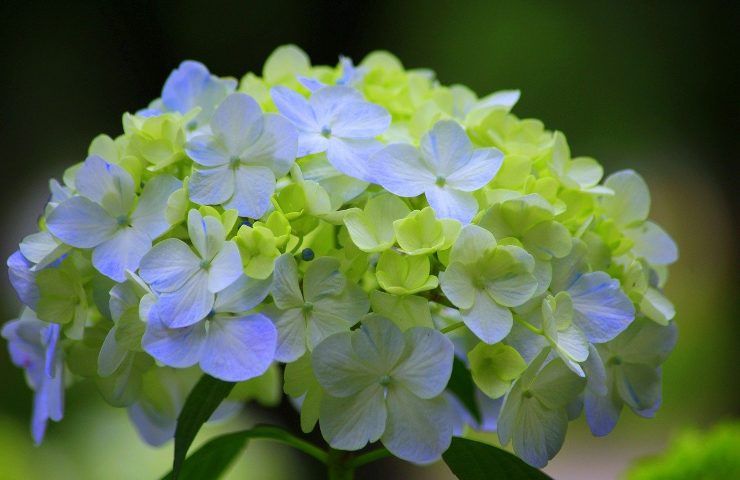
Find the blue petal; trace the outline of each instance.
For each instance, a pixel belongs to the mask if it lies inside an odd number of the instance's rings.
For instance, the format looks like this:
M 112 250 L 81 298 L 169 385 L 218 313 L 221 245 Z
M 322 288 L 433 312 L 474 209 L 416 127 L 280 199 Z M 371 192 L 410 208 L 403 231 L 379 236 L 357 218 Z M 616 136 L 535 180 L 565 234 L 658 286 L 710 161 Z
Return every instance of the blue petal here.
M 171 194 L 181 187 L 181 182 L 173 176 L 167 175 L 159 175 L 148 181 L 141 194 L 136 208 L 131 216 L 132 225 L 138 230 L 148 235 L 150 239 L 154 240 L 169 229 L 170 225 L 166 218 L 165 213 L 167 202 Z
M 243 151 L 242 157 L 242 164 L 246 165 L 263 166 L 271 169 L 278 177 L 287 174 L 296 159 L 298 146 L 298 132 L 290 122 L 280 115 L 268 113 L 264 115 L 264 127 L 259 138 Z
M 272 281 L 271 277 L 264 280 L 253 279 L 242 274 L 237 280 L 216 295 L 214 310 L 218 313 L 231 313 L 235 314 L 244 313 L 254 308 L 262 302 L 270 292 Z
M 275 189 L 276 180 L 272 171 L 266 167 L 256 166 L 245 166 L 243 165 L 236 170 L 235 177 L 235 188 L 233 196 L 223 206 L 228 209 L 236 209 L 241 217 L 258 218 L 263 216 L 270 206 L 270 199 Z
M 424 161 L 417 149 L 407 144 L 398 143 L 387 146 L 373 155 L 369 162 L 369 169 L 373 174 L 375 183 L 379 184 L 392 193 L 405 197 L 416 197 L 432 186 L 436 180 L 436 175 Z
M 446 177 L 446 182 L 453 188 L 464 191 L 474 191 L 482 188 L 490 182 L 498 172 L 503 162 L 503 154 L 498 150 L 494 148 L 476 149 L 465 163 L 450 175 Z
M 320 133 L 321 125 L 319 125 L 314 112 L 306 99 L 296 92 L 286 87 L 278 86 L 271 89 L 270 93 L 273 100 L 280 113 L 293 123 L 298 129 L 304 132 Z
M 236 81 L 229 79 L 222 79 L 210 74 L 207 68 L 201 63 L 194 61 L 183 61 L 178 68 L 171 73 L 164 85 L 162 92 L 162 100 L 165 107 L 169 110 L 184 114 L 199 106 L 202 110 L 198 117 L 199 123 L 207 121 L 216 105 L 231 92 L 236 89 Z
M 463 168 L 472 154 L 472 144 L 465 131 L 457 122 L 450 120 L 444 120 L 436 123 L 430 132 L 421 139 L 420 150 L 427 161 L 435 172 L 445 178 Z
M 472 193 L 453 189 L 449 187 L 439 187 L 434 185 L 425 191 L 426 199 L 438 218 L 449 218 L 457 220 L 464 225 L 470 223 L 478 211 L 478 204 Z
M 358 101 L 340 105 L 333 113 L 333 117 L 331 121 L 331 134 L 336 137 L 345 138 L 364 139 L 373 138 L 383 133 L 389 126 L 391 122 L 391 116 L 383 107 L 364 101 Z
M 33 266 L 18 250 L 8 258 L 7 263 L 9 270 L 9 280 L 20 300 L 24 304 L 30 307 L 34 307 L 39 298 L 39 292 L 35 280 L 35 273 L 29 269 Z
M 275 327 L 269 319 L 263 315 L 257 314 L 239 318 L 216 317 L 209 323 L 208 337 L 205 343 L 200 362 L 203 371 L 217 378 L 227 381 L 243 381 L 259 376 L 265 372 L 274 359 L 277 339 L 277 332 Z
M 381 149 L 382 144 L 374 140 L 330 138 L 329 145 L 326 153 L 327 158 L 334 168 L 348 176 L 368 182 L 372 182 L 377 174 L 371 171 L 369 161 L 371 156 Z
M 233 241 L 226 241 L 219 252 L 212 260 L 208 270 L 208 290 L 214 293 L 219 292 L 235 282 L 239 277 L 243 275 L 243 269 L 240 254 L 236 245 Z
M 105 208 L 111 216 L 127 215 L 133 206 L 135 195 L 135 190 L 132 177 L 129 173 L 117 165 L 109 163 L 99 156 L 94 155 L 87 158 L 76 174 L 75 183 L 77 190 L 80 194 Z
M 228 166 L 225 165 L 213 168 L 194 169 L 188 185 L 190 199 L 194 202 L 201 205 L 219 205 L 229 200 L 232 196 L 234 192 L 235 178 L 235 171 Z
M 602 343 L 612 339 L 629 326 L 634 319 L 635 313 L 634 306 L 627 296 L 622 292 L 618 281 L 613 279 L 607 274 L 603 272 L 592 272 L 581 275 L 568 289 L 573 301 L 575 323 L 585 332 L 590 343 Z
M 208 274 L 204 271 L 200 271 L 194 275 L 177 291 L 161 294 L 152 309 L 150 316 L 161 318 L 164 323 L 172 328 L 189 326 L 205 318 L 210 312 L 214 303 L 214 294 L 208 290 Z
M 209 167 L 224 166 L 228 165 L 231 158 L 231 155 L 223 144 L 217 141 L 211 135 L 201 135 L 193 138 L 186 145 L 186 153 L 194 162 L 200 165 Z
M 131 227 L 121 229 L 109 239 L 97 246 L 93 252 L 92 263 L 98 271 L 118 282 L 126 281 L 126 270 L 137 271 L 142 257 L 151 249 L 151 241 L 147 235 Z
M 64 201 L 51 212 L 47 218 L 47 226 L 52 233 L 66 244 L 80 248 L 92 248 L 104 242 L 113 236 L 118 227 L 116 220 L 105 210 L 99 205 L 84 197 L 77 196 Z
M 226 148 L 230 155 L 239 155 L 257 140 L 262 133 L 264 125 L 262 111 L 256 101 L 251 97 L 245 94 L 235 93 L 226 98 L 214 113 L 211 123 L 211 128 L 214 134 Z
M 179 239 L 170 238 L 156 244 L 140 261 L 140 276 L 155 292 L 172 292 L 179 289 L 191 277 L 200 269 L 200 260 L 193 252 L 189 246 Z
M 185 368 L 196 364 L 200 359 L 207 335 L 205 321 L 181 328 L 169 328 L 155 315 L 150 315 L 146 330 L 142 338 L 142 346 L 144 350 L 157 360 L 166 365 L 177 368 Z

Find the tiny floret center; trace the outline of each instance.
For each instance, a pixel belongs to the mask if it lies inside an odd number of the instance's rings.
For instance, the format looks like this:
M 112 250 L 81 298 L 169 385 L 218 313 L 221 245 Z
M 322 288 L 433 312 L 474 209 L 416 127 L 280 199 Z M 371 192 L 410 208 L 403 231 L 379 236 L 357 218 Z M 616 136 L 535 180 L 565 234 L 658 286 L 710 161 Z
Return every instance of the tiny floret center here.
M 607 363 L 610 366 L 617 366 L 621 365 L 623 361 L 622 361 L 621 357 L 617 356 L 614 356 L 610 358 Z
M 330 136 L 332 132 L 331 127 L 327 126 L 329 125 L 324 125 L 321 129 L 321 135 L 325 137 L 326 138 L 330 137 Z
M 116 221 L 119 226 L 128 226 L 129 224 L 129 217 L 126 215 L 121 215 L 116 218 Z
M 314 305 L 310 302 L 305 302 L 302 308 L 303 312 L 306 314 L 308 314 L 312 312 L 314 308 Z
M 241 160 L 240 157 L 236 156 L 232 156 L 229 160 L 229 164 L 231 168 L 236 169 L 241 164 Z
M 392 379 L 390 375 L 383 375 L 380 379 L 379 381 L 380 385 L 386 387 L 390 384 Z
M 528 399 L 533 397 L 535 395 L 529 390 L 525 390 L 523 393 L 523 397 Z
M 208 269 L 210 265 L 210 262 L 207 260 L 201 260 L 199 264 L 201 269 Z
M 439 175 L 436 179 L 435 184 L 440 187 L 444 187 L 446 184 L 446 180 L 444 177 L 440 176 Z

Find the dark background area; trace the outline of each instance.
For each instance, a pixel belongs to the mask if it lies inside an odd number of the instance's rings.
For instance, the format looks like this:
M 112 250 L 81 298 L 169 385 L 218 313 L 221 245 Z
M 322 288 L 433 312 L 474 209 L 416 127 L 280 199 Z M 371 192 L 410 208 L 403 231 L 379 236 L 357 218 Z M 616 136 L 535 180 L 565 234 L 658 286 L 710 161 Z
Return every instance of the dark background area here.
M 740 18 L 737 2 L 612 2 L 554 1 L 504 2 L 479 1 L 311 2 L 306 1 L 228 2 L 203 2 L 19 2 L 0 2 L 0 118 L 2 226 L 0 256 L 6 259 L 23 236 L 35 231 L 35 221 L 45 202 L 48 177 L 60 177 L 65 167 L 84 159 L 89 142 L 99 133 L 119 135 L 122 112 L 140 109 L 158 95 L 166 76 L 184 59 L 202 60 L 215 74 L 240 78 L 247 71 L 259 72 L 269 53 L 280 44 L 295 43 L 305 50 L 315 64 L 335 64 L 340 53 L 359 61 L 373 49 L 390 49 L 408 67 L 432 68 L 442 83 L 464 83 L 481 95 L 503 88 L 521 88 L 523 96 L 513 113 L 542 119 L 549 128 L 565 131 L 574 155 L 591 155 L 603 163 L 607 172 L 629 167 L 644 174 L 653 192 L 653 217 L 675 236 L 683 255 L 668 286 L 668 296 L 676 301 L 681 338 L 677 352 L 666 367 L 666 414 L 654 422 L 633 423 L 622 435 L 658 427 L 658 446 L 680 425 L 704 425 L 740 414 L 733 349 L 737 346 L 736 210 L 740 106 L 737 49 Z M 11 366 L 3 344 L 0 354 L 0 415 L 25 424 L 30 408 L 30 394 L 24 385 L 21 372 Z M 0 284 L 0 313 L 5 319 L 15 316 L 19 307 L 4 275 Z M 576 431 L 564 450 L 565 459 L 583 457 L 588 440 Z M 79 408 L 73 392 L 69 411 Z

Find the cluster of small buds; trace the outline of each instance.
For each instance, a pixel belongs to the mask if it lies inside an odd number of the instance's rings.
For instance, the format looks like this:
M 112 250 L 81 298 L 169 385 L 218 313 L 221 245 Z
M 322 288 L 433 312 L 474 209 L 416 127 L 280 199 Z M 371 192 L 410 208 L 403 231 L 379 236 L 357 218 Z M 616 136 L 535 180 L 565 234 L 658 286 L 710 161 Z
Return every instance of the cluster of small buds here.
M 624 404 L 641 416 L 652 416 L 661 402 L 661 365 L 675 344 L 674 308 L 662 293 L 668 266 L 678 258 L 675 243 L 649 216 L 650 198 L 646 184 L 634 170 L 618 171 L 602 181 L 603 169 L 593 158 L 571 156 L 565 137 L 532 119 L 519 119 L 510 112 L 520 92 L 502 91 L 480 98 L 463 85 L 442 86 L 429 70 L 407 70 L 390 53 L 373 52 L 356 66 L 344 57 L 336 67 L 313 66 L 303 51 L 288 45 L 273 52 L 259 77 L 251 72 L 240 80 L 215 77 L 200 63 L 186 60 L 166 80 L 160 99 L 123 119 L 123 135 L 95 137 L 85 160 L 65 170 L 62 182 L 51 180 L 51 198 L 39 222 L 39 232 L 26 237 L 8 261 L 11 281 L 25 307 L 19 317 L 3 327 L 13 361 L 24 370 L 34 392 L 33 438 L 40 443 L 48 419 L 62 419 L 64 386 L 86 379 L 95 383 L 106 402 L 127 409 L 143 440 L 158 445 L 172 438 L 178 413 L 188 392 L 202 373 L 238 384 L 215 416 L 227 416 L 248 400 L 276 404 L 283 390 L 300 410 L 302 430 L 319 429 L 331 447 L 353 451 L 378 440 L 397 457 L 416 463 L 434 462 L 450 446 L 451 437 L 475 430 L 497 430 L 500 441 L 533 466 L 544 466 L 561 448 L 569 421 L 584 412 L 595 436 L 612 431 Z M 470 377 L 482 419 L 449 388 L 451 374 Z

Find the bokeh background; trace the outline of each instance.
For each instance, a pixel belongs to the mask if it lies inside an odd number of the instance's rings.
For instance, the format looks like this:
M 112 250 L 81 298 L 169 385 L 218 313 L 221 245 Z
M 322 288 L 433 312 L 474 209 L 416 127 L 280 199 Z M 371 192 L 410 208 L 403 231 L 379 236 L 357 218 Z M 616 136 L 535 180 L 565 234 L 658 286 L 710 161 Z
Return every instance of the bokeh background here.
M 688 427 L 705 428 L 740 415 L 738 376 L 737 213 L 736 209 L 739 99 L 737 67 L 739 13 L 735 2 L 596 2 L 544 1 L 531 2 L 451 1 L 335 2 L 282 1 L 225 3 L 181 1 L 175 2 L 130 1 L 126 2 L 0 2 L 0 137 L 2 169 L 0 195 L 0 257 L 7 258 L 21 238 L 35 230 L 35 221 L 47 198 L 47 177 L 60 177 L 64 167 L 83 159 L 89 142 L 97 133 L 119 134 L 121 112 L 137 110 L 157 96 L 168 73 L 183 59 L 200 59 L 216 74 L 239 76 L 250 70 L 259 72 L 268 54 L 280 44 L 295 43 L 307 51 L 315 63 L 335 63 L 340 53 L 358 60 L 373 49 L 390 49 L 409 67 L 432 67 L 443 83 L 464 83 L 482 95 L 503 88 L 521 88 L 523 97 L 513 112 L 542 119 L 548 127 L 566 132 L 574 154 L 599 158 L 608 172 L 632 166 L 645 176 L 653 195 L 652 217 L 674 235 L 682 256 L 672 270 L 666 293 L 676 304 L 680 336 L 677 349 L 665 366 L 664 407 L 652 422 L 626 413 L 611 436 L 593 440 L 582 420 L 572 423 L 564 448 L 546 470 L 557 479 L 615 479 L 636 459 L 660 452 L 671 438 Z M 153 479 L 166 470 L 172 448 L 151 449 L 143 445 L 121 411 L 104 406 L 89 386 L 74 387 L 69 396 L 67 417 L 61 425 L 52 425 L 45 445 L 34 449 L 27 431 L 31 395 L 2 345 L 0 353 L 0 479 Z M 235 479 L 321 478 L 312 465 L 274 445 L 255 442 L 236 468 Z M 406 470 L 399 462 L 383 464 L 385 478 L 451 478 L 445 466 Z M 3 274 L 0 283 L 0 315 L 7 320 L 16 315 L 20 306 Z M 255 410 L 244 422 L 266 414 Z M 209 434 L 235 425 L 210 428 Z

